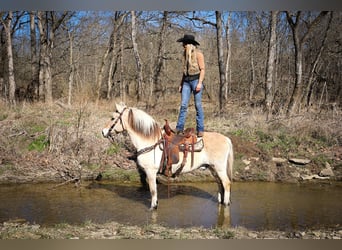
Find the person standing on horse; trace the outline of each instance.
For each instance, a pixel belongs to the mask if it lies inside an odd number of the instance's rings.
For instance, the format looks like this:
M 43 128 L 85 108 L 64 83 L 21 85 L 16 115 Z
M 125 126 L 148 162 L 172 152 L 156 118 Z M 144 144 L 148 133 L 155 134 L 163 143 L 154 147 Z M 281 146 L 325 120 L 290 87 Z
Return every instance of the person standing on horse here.
M 203 82 L 205 74 L 205 66 L 203 53 L 198 49 L 199 43 L 196 41 L 194 35 L 186 34 L 181 38 L 176 41 L 181 42 L 183 46 L 184 50 L 183 57 L 183 73 L 181 83 L 179 87 L 179 91 L 181 94 L 181 98 L 180 111 L 176 127 L 176 130 L 178 134 L 183 132 L 187 114 L 188 106 L 191 94 L 193 93 L 196 112 L 196 128 L 198 137 L 202 137 L 204 130 L 204 114 L 202 106 L 202 102 Z

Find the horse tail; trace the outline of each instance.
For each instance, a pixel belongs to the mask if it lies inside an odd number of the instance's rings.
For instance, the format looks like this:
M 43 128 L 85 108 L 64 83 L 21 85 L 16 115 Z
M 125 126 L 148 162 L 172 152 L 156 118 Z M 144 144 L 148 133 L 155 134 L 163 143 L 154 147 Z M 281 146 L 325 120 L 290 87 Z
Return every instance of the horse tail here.
M 227 166 L 227 173 L 230 181 L 232 182 L 233 180 L 233 167 L 234 157 L 233 146 L 231 141 L 228 137 L 227 139 L 228 143 L 229 150 L 228 148 Z

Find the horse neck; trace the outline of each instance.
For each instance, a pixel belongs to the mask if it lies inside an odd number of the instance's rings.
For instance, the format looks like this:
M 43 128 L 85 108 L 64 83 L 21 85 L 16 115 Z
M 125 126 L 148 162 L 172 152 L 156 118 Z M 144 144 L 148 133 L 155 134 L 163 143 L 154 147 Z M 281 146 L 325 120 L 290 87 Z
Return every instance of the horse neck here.
M 144 148 L 149 147 L 157 143 L 161 137 L 161 130 L 159 130 L 160 137 L 158 138 L 153 136 L 147 137 L 144 136 L 138 133 L 128 126 L 127 129 L 127 131 L 134 146 L 137 150 L 140 150 Z

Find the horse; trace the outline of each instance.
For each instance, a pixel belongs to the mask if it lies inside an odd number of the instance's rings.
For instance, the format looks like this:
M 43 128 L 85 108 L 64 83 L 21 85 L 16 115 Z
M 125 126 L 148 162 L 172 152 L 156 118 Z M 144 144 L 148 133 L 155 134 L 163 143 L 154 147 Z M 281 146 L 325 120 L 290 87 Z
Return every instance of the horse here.
M 145 173 L 151 196 L 151 210 L 156 209 L 158 205 L 157 188 L 157 177 L 160 167 L 163 152 L 162 148 L 164 131 L 152 117 L 143 110 L 133 107 L 127 107 L 124 103 L 116 104 L 116 109 L 110 122 L 106 124 L 102 131 L 103 138 L 113 138 L 113 132 L 118 133 L 126 131 L 137 151 L 137 164 Z M 218 184 L 218 202 L 225 206 L 229 206 L 231 202 L 230 198 L 234 157 L 233 150 L 233 146 L 231 141 L 228 137 L 216 132 L 209 132 L 205 131 L 202 138 L 204 143 L 203 149 L 199 152 L 194 152 L 193 162 L 187 161 L 181 172 L 186 173 L 202 167 L 207 167 L 211 172 Z M 171 172 L 175 173 L 180 166 L 182 161 L 181 153 L 179 162 L 171 165 Z

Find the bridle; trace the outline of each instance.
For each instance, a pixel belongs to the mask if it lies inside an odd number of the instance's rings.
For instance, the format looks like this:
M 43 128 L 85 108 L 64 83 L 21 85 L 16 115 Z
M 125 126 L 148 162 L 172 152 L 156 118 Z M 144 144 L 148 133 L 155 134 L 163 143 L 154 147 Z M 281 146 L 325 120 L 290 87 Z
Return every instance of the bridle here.
M 122 120 L 122 116 L 124 112 L 127 108 L 128 107 L 124 107 L 122 111 L 120 112 L 116 111 L 116 113 L 119 113 L 119 115 L 110 127 L 108 131 L 108 137 L 113 144 L 114 140 L 114 139 L 112 135 L 112 131 L 113 129 L 120 120 L 120 122 L 122 127 L 125 132 L 126 129 Z M 149 152 L 153 150 L 159 145 L 164 142 L 164 139 L 162 135 L 160 139 L 154 144 L 148 147 L 142 149 L 138 151 L 137 151 L 136 155 L 138 156 L 144 153 L 145 153 Z M 113 117 L 112 120 L 114 119 Z
M 126 131 L 124 124 L 122 120 L 122 116 L 124 112 L 127 108 L 128 107 L 124 107 L 122 111 L 120 112 L 116 111 L 116 113 L 119 113 L 119 115 L 110 127 L 108 131 L 108 137 L 113 143 L 114 139 L 112 135 L 112 131 L 113 129 L 120 120 L 121 125 L 124 131 L 125 129 Z M 113 117 L 112 120 L 114 119 Z

